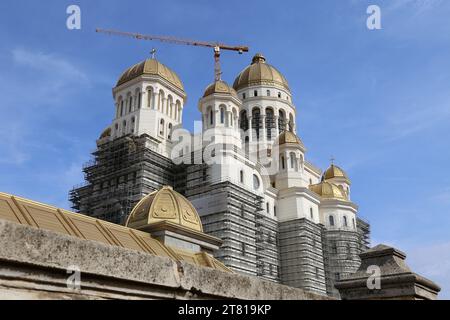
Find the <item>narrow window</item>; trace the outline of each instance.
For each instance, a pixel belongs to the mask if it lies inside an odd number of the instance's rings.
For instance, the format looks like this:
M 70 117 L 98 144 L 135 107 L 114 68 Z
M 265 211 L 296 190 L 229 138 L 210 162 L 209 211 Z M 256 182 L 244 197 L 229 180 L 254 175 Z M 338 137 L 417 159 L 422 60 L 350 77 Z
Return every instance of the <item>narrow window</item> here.
M 168 126 L 168 140 L 171 140 L 172 126 L 171 122 Z
M 277 214 L 277 209 L 275 205 L 274 207 L 274 215 L 276 218 Z
M 332 253 L 338 253 L 337 245 L 336 241 L 333 241 L 332 244 Z
M 281 92 L 278 92 L 278 98 L 281 98 Z
M 243 93 L 242 96 L 245 101 L 246 98 L 246 93 Z
M 254 90 L 254 97 L 257 97 L 258 95 L 258 91 L 256 90 Z
M 335 225 L 334 218 L 333 216 L 329 216 L 329 222 L 330 226 L 334 226 Z
M 243 183 L 244 183 L 244 173 L 242 169 L 240 172 L 240 182 Z
M 220 118 L 221 124 L 224 124 L 225 120 L 225 112 L 224 108 L 221 108 L 220 111 Z
M 314 219 L 314 215 L 313 208 L 310 208 L 310 216 L 312 220 Z
M 344 227 L 348 227 L 348 223 L 347 218 L 348 217 L 344 216 Z
M 210 113 L 210 125 L 213 125 L 214 123 L 213 111 L 211 108 Z
M 338 281 L 340 280 L 340 273 L 335 273 L 335 280 Z
M 281 158 L 281 163 L 283 171 L 285 168 L 285 159 L 283 155 Z
M 309 179 L 309 180 L 310 185 L 314 184 L 313 183 L 312 179 Z
M 356 229 L 356 225 L 354 217 L 352 220 L 353 224 L 353 228 Z
M 270 206 L 268 202 L 266 204 L 266 211 L 269 215 L 270 213 Z
M 270 97 L 271 93 L 270 95 L 270 90 L 267 90 L 266 92 L 268 97 Z

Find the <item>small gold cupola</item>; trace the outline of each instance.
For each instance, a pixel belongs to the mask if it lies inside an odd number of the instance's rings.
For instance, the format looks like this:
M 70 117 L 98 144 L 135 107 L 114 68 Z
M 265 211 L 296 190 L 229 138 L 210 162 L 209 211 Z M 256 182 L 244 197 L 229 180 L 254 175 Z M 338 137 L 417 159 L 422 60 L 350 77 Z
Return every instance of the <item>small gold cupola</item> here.
M 219 248 L 223 241 L 219 239 L 204 233 L 200 217 L 194 206 L 182 195 L 175 191 L 170 186 L 166 186 L 161 189 L 150 194 L 145 197 L 135 206 L 126 222 L 127 227 L 147 232 L 164 244 L 182 251 L 187 250 L 197 252 L 205 252 L 212 253 Z

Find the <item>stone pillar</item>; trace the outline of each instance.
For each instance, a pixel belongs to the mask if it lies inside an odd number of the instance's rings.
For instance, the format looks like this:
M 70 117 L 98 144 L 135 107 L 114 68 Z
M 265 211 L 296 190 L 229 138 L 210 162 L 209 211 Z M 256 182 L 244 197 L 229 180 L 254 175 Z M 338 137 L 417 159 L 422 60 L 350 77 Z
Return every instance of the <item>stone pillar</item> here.
M 252 120 L 252 116 L 249 116 L 248 119 L 249 125 L 248 123 L 249 130 L 248 128 L 249 132 L 249 142 L 251 143 L 253 140 L 253 133 Z
M 335 284 L 343 300 L 384 300 L 388 299 L 393 300 L 436 300 L 441 288 L 433 282 L 411 271 L 405 261 L 406 255 L 398 249 L 384 245 L 379 245 L 360 254 L 361 264 L 359 268 L 355 273 L 344 277 Z
M 279 116 L 275 115 L 274 117 L 275 121 L 275 127 L 276 131 L 275 133 L 275 137 L 278 137 L 279 135 Z

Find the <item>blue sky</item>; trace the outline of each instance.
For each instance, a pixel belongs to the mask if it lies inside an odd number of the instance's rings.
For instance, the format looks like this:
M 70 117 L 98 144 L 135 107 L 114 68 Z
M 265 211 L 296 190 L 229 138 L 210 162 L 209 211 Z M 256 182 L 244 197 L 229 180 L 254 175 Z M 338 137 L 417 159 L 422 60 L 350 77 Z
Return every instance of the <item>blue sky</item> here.
M 360 214 L 371 222 L 373 244 L 386 243 L 406 251 L 409 263 L 415 271 L 435 280 L 444 288 L 441 298 L 450 298 L 450 31 L 450 2 L 441 0 L 239 1 L 113 1 L 109 0 L 81 1 L 41 1 L 5 0 L 0 2 L 0 109 L 2 123 L 0 127 L 0 190 L 58 206 L 69 207 L 67 192 L 82 180 L 81 167 L 95 147 L 95 140 L 112 119 L 114 110 L 111 89 L 124 69 L 146 58 L 153 47 L 158 49 L 157 58 L 176 71 L 184 82 L 188 97 L 183 121 L 190 130 L 194 120 L 200 119 L 196 102 L 213 77 L 213 55 L 209 49 L 169 45 L 95 34 L 94 29 L 98 27 L 249 45 L 252 52 L 241 56 L 233 53 L 223 53 L 223 78 L 230 83 L 251 60 L 252 54 L 260 52 L 285 75 L 290 84 L 298 112 L 298 133 L 308 148 L 307 158 L 312 162 L 326 169 L 333 154 L 336 163 L 347 170 L 353 183 L 353 200 L 360 205 Z M 72 4 L 80 5 L 82 12 L 82 31 L 69 31 L 66 27 L 66 7 Z M 382 30 L 369 31 L 366 27 L 366 10 L 369 4 L 378 4 L 382 11 Z

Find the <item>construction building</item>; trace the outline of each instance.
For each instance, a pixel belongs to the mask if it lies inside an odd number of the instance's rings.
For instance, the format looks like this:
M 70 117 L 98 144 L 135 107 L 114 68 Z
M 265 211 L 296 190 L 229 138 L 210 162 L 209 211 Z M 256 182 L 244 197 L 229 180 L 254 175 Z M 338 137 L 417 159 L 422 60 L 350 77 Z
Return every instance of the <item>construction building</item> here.
M 186 95 L 182 82 L 175 72 L 155 59 L 148 59 L 129 68 L 122 75 L 113 90 L 115 116 L 111 124 L 100 136 L 92 160 L 83 168 L 86 182 L 70 191 L 70 199 L 75 210 L 97 218 L 123 224 L 134 206 L 147 195 L 169 185 L 188 199 L 198 211 L 205 233 L 221 239 L 223 243 L 214 256 L 231 270 L 318 293 L 339 296 L 333 284 L 343 277 L 356 271 L 360 265 L 359 254 L 369 247 L 370 225 L 358 215 L 358 206 L 351 201 L 350 180 L 341 168 L 333 164 L 324 172 L 306 160 L 306 147 L 296 133 L 296 110 L 288 82 L 276 68 L 268 64 L 264 56 L 257 53 L 249 64 L 237 77 L 232 87 L 218 78 L 207 87 L 198 104 L 198 109 L 202 116 L 201 132 L 192 134 L 181 127 Z

